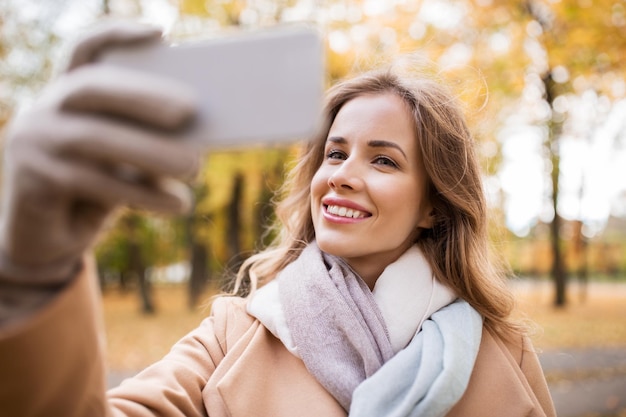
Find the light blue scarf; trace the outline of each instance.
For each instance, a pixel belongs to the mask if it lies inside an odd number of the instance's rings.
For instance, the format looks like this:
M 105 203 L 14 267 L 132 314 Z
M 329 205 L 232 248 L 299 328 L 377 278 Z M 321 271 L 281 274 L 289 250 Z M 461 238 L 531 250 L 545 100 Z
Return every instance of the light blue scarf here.
M 482 334 L 482 318 L 467 302 L 459 300 L 433 314 L 430 319 L 424 322 L 422 329 L 405 349 L 399 352 L 382 366 L 376 373 L 362 382 L 354 391 L 350 409 L 349 417 L 444 417 L 463 395 L 468 384 L 475 362 Z

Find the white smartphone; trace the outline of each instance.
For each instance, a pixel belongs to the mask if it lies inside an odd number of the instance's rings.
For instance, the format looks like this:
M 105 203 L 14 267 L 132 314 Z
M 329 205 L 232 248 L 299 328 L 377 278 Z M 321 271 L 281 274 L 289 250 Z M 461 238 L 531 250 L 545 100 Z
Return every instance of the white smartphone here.
M 256 145 L 266 143 L 289 142 L 307 138 L 314 134 L 319 125 L 324 87 L 324 66 L 322 40 L 319 34 L 314 28 L 289 26 L 244 33 L 210 40 L 191 42 L 170 46 L 162 43 L 122 46 L 105 50 L 100 57 L 99 61 L 175 78 L 186 82 L 197 92 L 200 106 L 198 114 L 189 130 L 189 138 L 211 148 L 229 148 Z

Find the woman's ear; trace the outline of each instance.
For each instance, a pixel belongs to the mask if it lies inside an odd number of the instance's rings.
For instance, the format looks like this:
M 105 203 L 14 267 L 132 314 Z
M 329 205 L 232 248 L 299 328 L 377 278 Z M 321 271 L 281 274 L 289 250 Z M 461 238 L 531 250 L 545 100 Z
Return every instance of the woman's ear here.
M 420 218 L 417 223 L 416 228 L 421 229 L 429 229 L 433 227 L 435 214 L 433 209 L 430 209 L 427 215 L 420 216 Z

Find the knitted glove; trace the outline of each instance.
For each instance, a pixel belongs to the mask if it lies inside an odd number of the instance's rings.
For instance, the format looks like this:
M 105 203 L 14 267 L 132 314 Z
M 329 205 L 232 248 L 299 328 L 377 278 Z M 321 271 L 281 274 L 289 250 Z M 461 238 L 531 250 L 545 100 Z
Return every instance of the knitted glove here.
M 0 222 L 0 293 L 5 289 L 4 310 L 14 286 L 38 288 L 62 285 L 72 278 L 81 264 L 82 255 L 93 243 L 105 220 L 115 207 L 123 205 L 165 213 L 178 213 L 189 208 L 191 195 L 183 181 L 193 179 L 199 167 L 198 149 L 181 142 L 180 128 L 193 117 L 195 102 L 190 88 L 176 81 L 117 67 L 93 63 L 100 50 L 115 44 L 134 42 L 156 42 L 161 37 L 158 30 L 136 25 L 116 23 L 95 33 L 78 43 L 69 62 L 68 70 L 46 89 L 38 101 L 28 110 L 18 115 L 9 128 L 6 138 Z

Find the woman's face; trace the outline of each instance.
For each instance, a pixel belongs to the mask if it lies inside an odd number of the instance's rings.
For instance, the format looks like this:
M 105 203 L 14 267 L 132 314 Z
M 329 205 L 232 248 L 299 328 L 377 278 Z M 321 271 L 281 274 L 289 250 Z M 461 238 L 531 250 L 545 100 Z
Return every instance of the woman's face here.
M 362 95 L 347 102 L 340 110 L 331 127 L 326 141 L 324 159 L 311 182 L 311 194 L 312 218 L 317 242 L 322 251 L 341 257 L 372 287 L 386 266 L 396 260 L 415 241 L 418 227 L 430 227 L 430 204 L 425 198 L 426 175 L 417 146 L 412 116 L 404 100 L 392 93 Z

